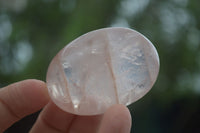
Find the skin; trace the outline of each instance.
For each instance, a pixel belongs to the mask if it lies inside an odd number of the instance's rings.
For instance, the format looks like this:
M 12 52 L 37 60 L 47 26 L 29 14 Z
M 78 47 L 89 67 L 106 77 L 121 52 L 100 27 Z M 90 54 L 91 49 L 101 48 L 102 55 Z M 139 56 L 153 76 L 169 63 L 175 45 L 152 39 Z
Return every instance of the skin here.
M 0 89 L 0 132 L 3 132 L 13 124 L 28 115 L 38 111 L 43 108 L 43 109 L 39 115 L 37 120 L 30 131 L 30 133 L 38 133 L 42 132 L 53 133 L 130 133 L 131 123 L 131 116 L 129 110 L 123 105 L 115 105 L 109 108 L 105 113 L 101 115 L 91 116 L 80 116 L 72 114 L 65 112 L 60 109 L 50 100 L 45 83 L 41 81 L 32 79 L 30 80 L 26 80 L 19 82 L 15 83 Z

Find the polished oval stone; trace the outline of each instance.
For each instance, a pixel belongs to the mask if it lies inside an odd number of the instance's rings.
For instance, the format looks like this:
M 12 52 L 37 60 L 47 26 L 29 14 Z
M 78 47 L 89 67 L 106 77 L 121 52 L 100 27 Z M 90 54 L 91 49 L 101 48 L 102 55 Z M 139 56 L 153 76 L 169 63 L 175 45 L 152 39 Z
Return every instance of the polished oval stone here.
M 71 42 L 56 55 L 49 66 L 47 74 L 47 85 L 50 96 L 54 103 L 64 111 L 80 115 L 94 115 L 104 113 L 112 104 L 121 104 L 128 105 L 143 97 L 152 87 L 156 80 L 159 70 L 159 58 L 156 50 L 152 43 L 144 36 L 136 31 L 126 28 L 119 28 L 106 28 L 93 31 L 83 35 Z

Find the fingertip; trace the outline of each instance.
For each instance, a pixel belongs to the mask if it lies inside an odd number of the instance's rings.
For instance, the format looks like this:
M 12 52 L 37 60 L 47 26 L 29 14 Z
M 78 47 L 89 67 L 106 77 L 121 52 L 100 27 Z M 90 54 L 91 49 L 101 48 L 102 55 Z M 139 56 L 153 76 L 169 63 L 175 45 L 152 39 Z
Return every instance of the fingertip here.
M 17 88 L 21 89 L 22 95 L 30 99 L 30 101 L 34 101 L 38 99 L 40 102 L 38 103 L 45 104 L 49 101 L 49 99 L 48 90 L 46 86 L 46 83 L 43 81 L 35 79 L 28 79 L 17 83 L 18 87 Z
M 49 99 L 48 93 L 46 85 L 43 81 L 33 79 L 29 79 L 27 80 L 21 81 L 10 85 L 5 87 L 1 90 L 0 96 L 1 98 L 15 113 L 21 117 L 25 116 L 26 115 L 37 111 L 43 107 L 48 103 Z
M 123 105 L 117 104 L 119 105 L 114 105 L 108 109 L 105 113 L 102 121 L 101 132 L 110 133 L 130 133 L 131 127 L 132 122 L 131 115 L 127 107 Z
M 4 130 L 16 121 L 24 117 L 25 116 L 35 112 L 39 110 L 45 106 L 48 103 L 49 99 L 47 88 L 44 82 L 42 81 L 31 79 L 27 80 L 21 81 L 20 82 L 14 83 L 1 89 L 0 90 L 0 111 L 1 109 L 0 115 L 1 119 L 0 120 L 0 129 L 3 127 Z
M 132 125 L 132 121 L 131 116 L 129 109 L 125 106 L 120 104 L 116 105 L 113 105 L 110 109 L 109 107 L 108 112 L 105 112 L 112 117 L 109 118 L 111 118 L 113 122 L 112 123 L 114 127 L 120 127 L 124 129 L 130 129 L 131 125 Z M 123 123 L 123 127 L 122 125 Z M 125 131 L 124 133 L 126 133 Z

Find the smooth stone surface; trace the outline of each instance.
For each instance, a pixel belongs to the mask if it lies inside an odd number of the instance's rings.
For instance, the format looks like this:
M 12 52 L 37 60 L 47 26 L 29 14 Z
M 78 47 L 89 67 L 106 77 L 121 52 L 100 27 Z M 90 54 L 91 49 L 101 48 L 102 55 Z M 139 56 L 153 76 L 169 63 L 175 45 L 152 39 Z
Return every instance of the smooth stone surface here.
M 133 30 L 126 28 L 106 28 L 87 33 L 73 41 L 61 50 L 53 59 L 48 69 L 47 76 L 47 85 L 49 92 L 51 98 L 57 106 L 67 112 L 80 115 L 94 115 L 104 113 L 107 108 L 114 104 L 120 104 L 129 105 L 145 95 L 152 87 L 156 80 L 159 70 L 159 58 L 156 49 L 148 39 L 141 34 Z

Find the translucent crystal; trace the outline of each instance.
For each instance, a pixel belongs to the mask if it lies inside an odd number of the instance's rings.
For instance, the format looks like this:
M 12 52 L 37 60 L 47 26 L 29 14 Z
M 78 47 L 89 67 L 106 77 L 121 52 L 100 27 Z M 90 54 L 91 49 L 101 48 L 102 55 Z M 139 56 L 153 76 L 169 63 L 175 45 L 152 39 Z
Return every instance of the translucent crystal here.
M 90 32 L 74 40 L 60 51 L 53 59 L 48 69 L 47 76 L 47 85 L 49 92 L 51 98 L 57 106 L 67 112 L 80 115 L 94 115 L 102 113 L 113 104 L 120 104 L 129 105 L 145 95 L 152 87 L 157 77 L 159 70 L 159 58 L 156 49 L 148 39 L 141 34 L 133 30 L 126 28 L 106 28 Z

